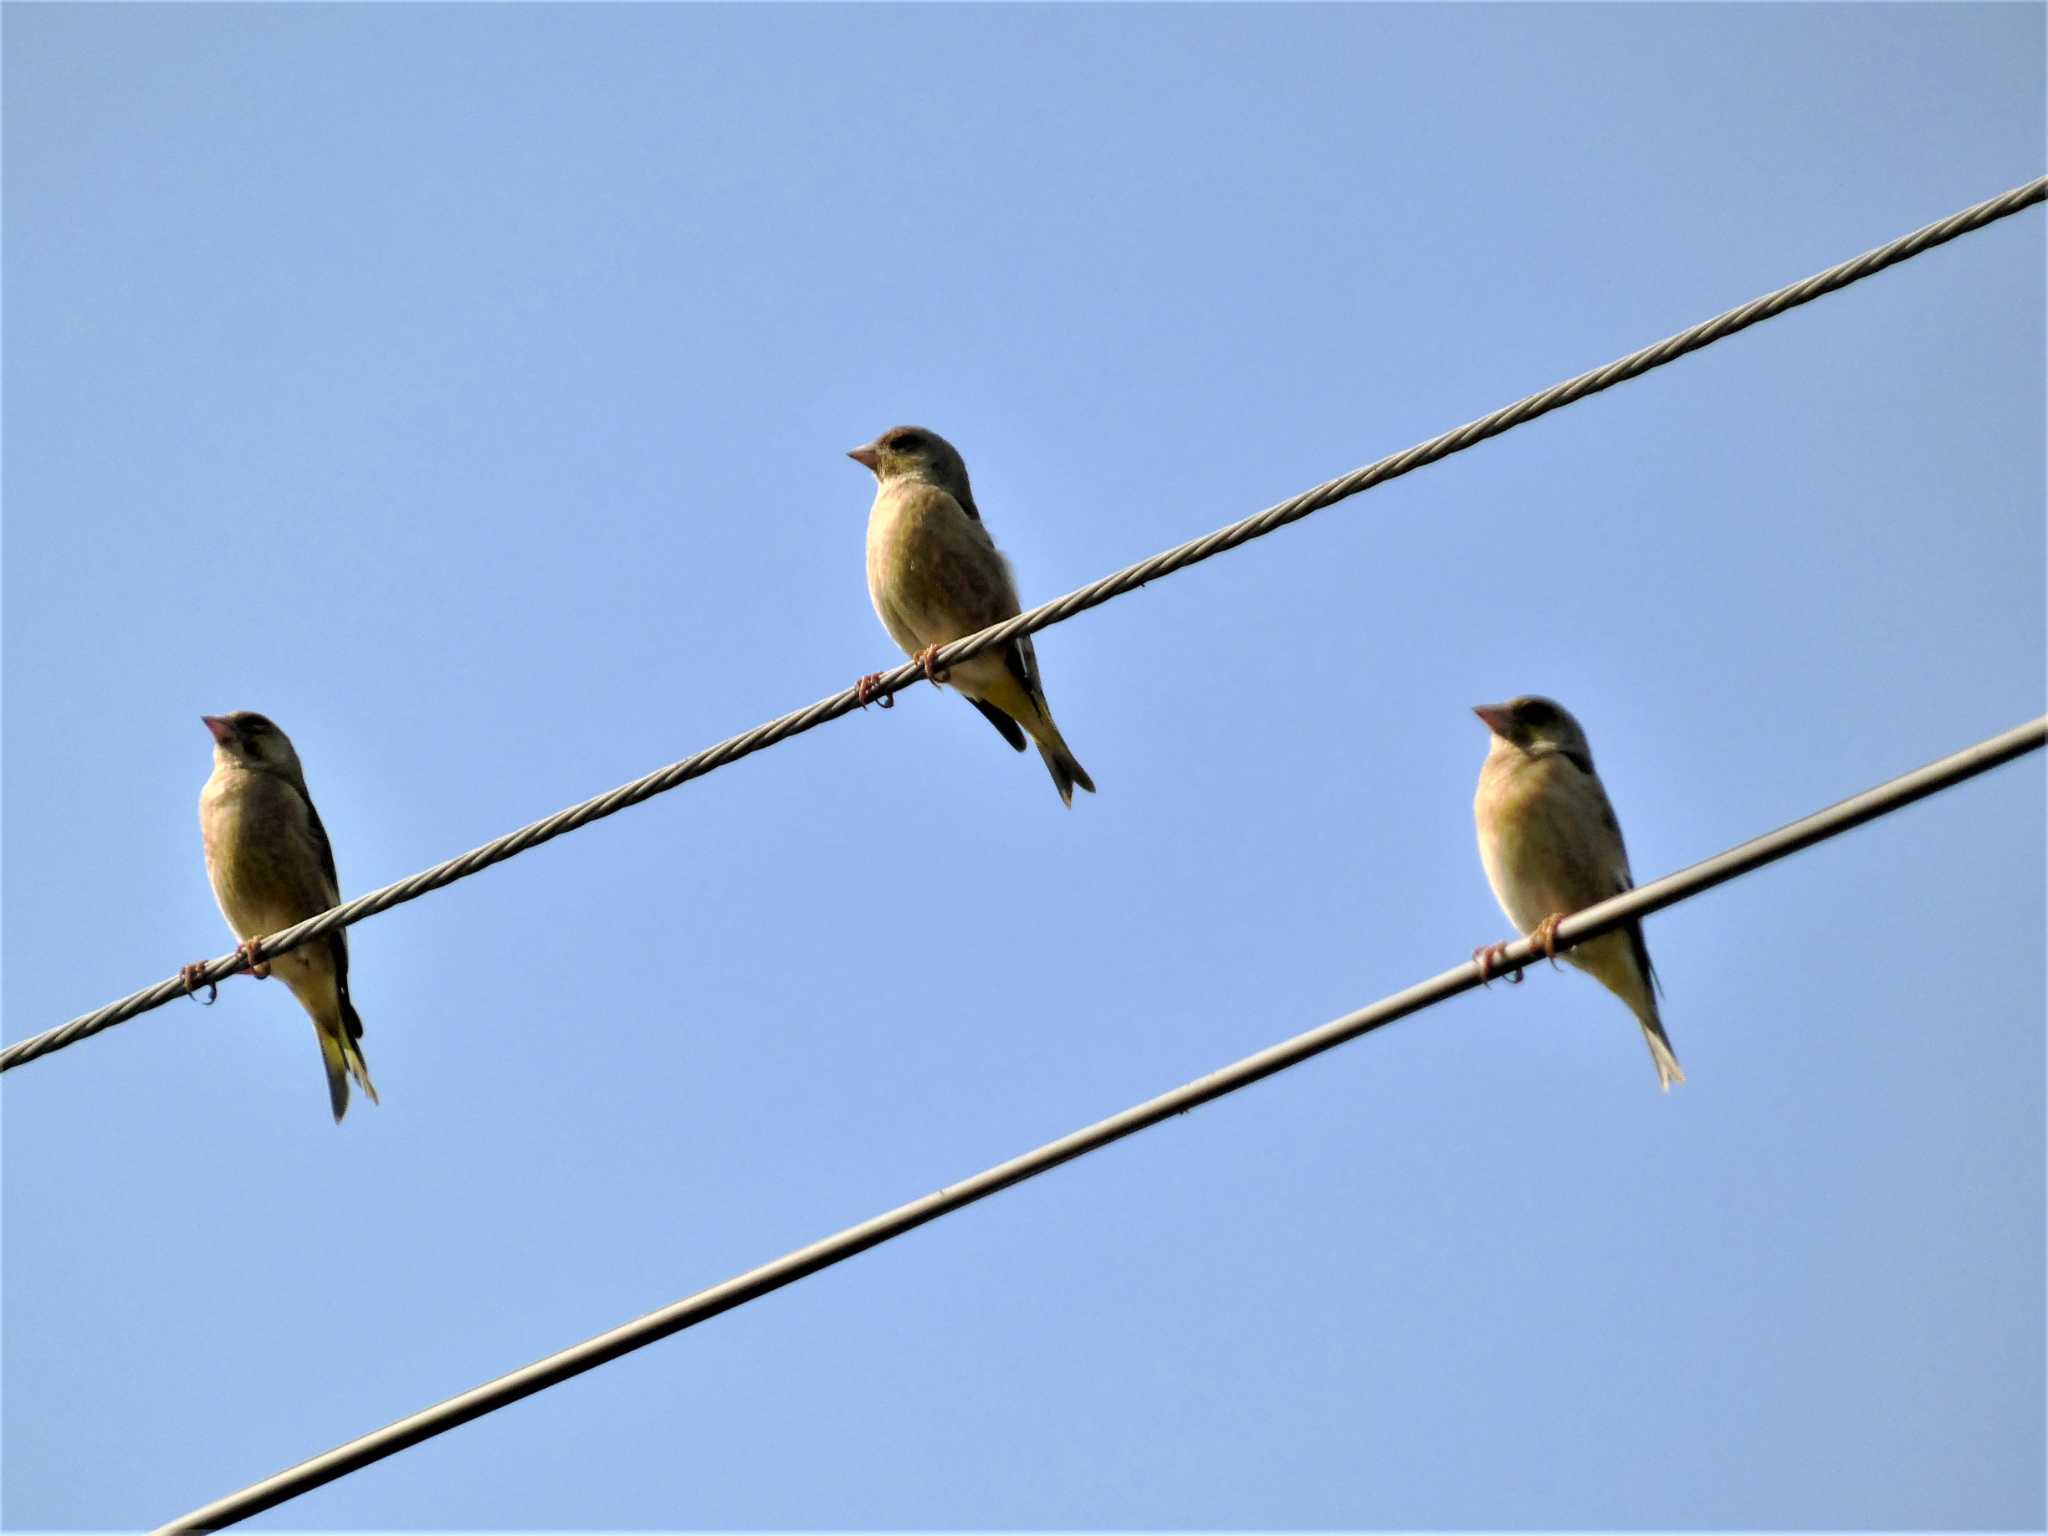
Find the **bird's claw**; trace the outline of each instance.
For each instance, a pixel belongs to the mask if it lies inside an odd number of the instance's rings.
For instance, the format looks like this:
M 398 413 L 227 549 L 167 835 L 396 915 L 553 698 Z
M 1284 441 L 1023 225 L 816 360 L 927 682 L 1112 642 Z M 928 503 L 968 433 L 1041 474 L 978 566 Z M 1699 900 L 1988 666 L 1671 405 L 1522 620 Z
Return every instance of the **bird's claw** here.
M 272 972 L 269 963 L 261 959 L 258 941 L 251 940 L 238 945 L 237 954 L 247 962 L 249 975 L 259 980 L 268 978 Z
M 190 963 L 181 968 L 180 977 L 187 995 L 196 999 L 197 990 L 203 984 L 208 988 L 209 996 L 202 1002 L 201 1006 L 211 1006 L 218 996 L 218 984 L 204 979 L 202 974 L 206 968 L 206 961 Z
M 940 648 L 938 644 L 933 644 L 918 652 L 913 659 L 922 669 L 926 678 L 936 687 L 950 676 L 949 669 L 935 668 L 934 657 Z
M 856 687 L 857 702 L 864 710 L 870 702 L 874 702 L 884 709 L 891 709 L 894 705 L 894 695 L 884 695 L 876 698 L 875 691 L 881 682 L 881 673 L 877 672 L 865 675 L 857 680 Z
M 1554 969 L 1561 969 L 1557 964 L 1556 931 L 1567 914 L 1560 912 L 1552 914 L 1543 921 L 1531 935 L 1532 939 L 1540 945 Z
M 1493 975 L 1493 967 L 1502 962 L 1510 941 L 1502 941 L 1491 945 L 1481 945 L 1473 951 L 1473 959 L 1478 968 L 1482 986 L 1489 986 Z M 1516 967 L 1505 977 L 1510 984 L 1520 984 L 1523 979 L 1523 971 Z

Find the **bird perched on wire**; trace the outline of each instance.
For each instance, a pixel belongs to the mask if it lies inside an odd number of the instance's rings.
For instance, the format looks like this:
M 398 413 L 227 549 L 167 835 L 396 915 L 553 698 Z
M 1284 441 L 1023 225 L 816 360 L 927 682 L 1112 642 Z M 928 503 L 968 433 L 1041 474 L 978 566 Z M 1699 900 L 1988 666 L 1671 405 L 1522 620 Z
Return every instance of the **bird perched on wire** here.
M 349 1102 L 351 1075 L 373 1103 L 378 1097 L 358 1043 L 364 1028 L 349 995 L 347 937 L 342 928 L 265 961 L 252 942 L 339 905 L 338 879 L 330 843 L 309 795 L 298 756 L 284 732 L 260 713 L 201 717 L 214 739 L 213 769 L 200 794 L 199 812 L 208 876 L 219 905 L 254 976 L 261 979 L 275 969 L 313 1021 L 323 1057 L 335 1122 L 340 1123 Z M 197 966 L 185 968 L 188 991 L 195 985 Z
M 1047 706 L 1031 636 L 1022 634 L 1002 647 L 935 673 L 932 657 L 938 647 L 1019 614 L 1020 604 L 1011 570 L 982 522 L 961 455 L 944 439 L 925 428 L 901 425 L 848 454 L 873 473 L 878 485 L 868 524 L 866 554 L 870 599 L 889 634 L 935 684 L 949 680 L 1019 753 L 1025 749 L 1027 734 L 1036 744 L 1064 803 L 1071 805 L 1075 786 L 1094 793 L 1095 785 L 1064 742 Z M 862 702 L 880 674 L 859 681 Z
M 1562 706 L 1542 697 L 1525 696 L 1474 710 L 1493 733 L 1474 803 L 1480 854 L 1491 888 L 1509 919 L 1522 934 L 1536 937 L 1555 964 L 1555 930 L 1565 916 L 1633 888 L 1620 827 L 1595 768 L 1584 729 Z M 1655 995 L 1656 981 L 1639 921 L 1573 947 L 1563 958 L 1592 975 L 1629 1006 L 1639 1022 L 1664 1090 L 1685 1079 L 1661 1022 Z M 1483 978 L 1506 944 L 1476 950 Z

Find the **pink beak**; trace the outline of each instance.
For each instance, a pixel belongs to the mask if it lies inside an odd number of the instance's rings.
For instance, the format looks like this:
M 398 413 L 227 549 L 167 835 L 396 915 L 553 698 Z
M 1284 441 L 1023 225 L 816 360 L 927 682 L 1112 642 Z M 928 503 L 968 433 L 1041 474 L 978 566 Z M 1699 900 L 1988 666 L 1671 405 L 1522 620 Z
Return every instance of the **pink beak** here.
M 225 743 L 235 736 L 235 729 L 227 718 L 208 715 L 200 717 L 217 743 Z
M 847 456 L 873 472 L 877 469 L 878 456 L 875 445 L 870 443 L 849 451 Z
M 1473 712 L 1496 734 L 1506 735 L 1511 718 L 1506 708 L 1499 706 L 1475 706 Z

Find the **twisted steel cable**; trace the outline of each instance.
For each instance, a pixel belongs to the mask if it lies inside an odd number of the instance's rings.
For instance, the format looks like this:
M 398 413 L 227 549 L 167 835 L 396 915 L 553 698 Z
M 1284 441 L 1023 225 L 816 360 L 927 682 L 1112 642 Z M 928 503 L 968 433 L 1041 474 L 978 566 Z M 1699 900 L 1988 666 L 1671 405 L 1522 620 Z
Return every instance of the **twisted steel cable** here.
M 793 1283 L 1011 1186 L 1335 1048 L 1384 1025 L 1485 984 L 1476 962 L 1467 962 L 982 1172 L 933 1192 L 376 1430 L 195 1510 L 160 1527 L 155 1536 L 218 1530 L 468 1422 Z M 2042 716 L 1684 869 L 1569 916 L 1557 928 L 1555 949 L 1565 950 L 1965 781 L 2048 744 L 2048 716 Z M 1509 971 L 1534 965 L 1545 951 L 1525 937 L 1506 947 L 1499 965 Z
M 1041 629 L 1283 527 L 1326 507 L 1643 373 L 2048 199 L 2048 177 L 2039 178 L 1678 333 L 1663 340 L 1198 538 L 939 649 L 933 663 L 939 670 Z M 329 932 L 406 902 L 853 711 L 863 701 L 850 687 L 610 791 L 257 941 L 251 948 L 258 958 L 272 957 Z M 0 1051 L 2 1073 L 188 994 L 181 976 L 170 978 Z M 915 663 L 907 663 L 881 675 L 866 697 L 885 700 L 924 675 Z M 214 983 L 247 968 L 250 961 L 237 952 L 195 968 L 198 984 Z

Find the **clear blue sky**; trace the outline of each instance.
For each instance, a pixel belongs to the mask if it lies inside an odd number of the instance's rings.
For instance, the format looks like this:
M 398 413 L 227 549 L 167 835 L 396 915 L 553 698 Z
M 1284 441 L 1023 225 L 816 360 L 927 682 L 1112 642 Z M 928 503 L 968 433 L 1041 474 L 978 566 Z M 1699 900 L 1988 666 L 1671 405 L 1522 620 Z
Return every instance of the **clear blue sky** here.
M 841 455 L 892 422 L 926 422 L 957 442 L 1028 601 L 1045 599 L 2041 173 L 2043 8 L 9 8 L 5 15 L 5 1037 L 19 1039 L 230 947 L 200 863 L 201 712 L 265 710 L 298 742 L 349 893 L 371 889 L 827 693 L 896 658 L 863 587 L 868 476 Z M 921 689 L 354 929 L 356 993 L 383 1102 L 331 1124 L 310 1027 L 275 981 L 162 1010 L 4 1078 L 5 1522 L 16 1529 L 147 1525 L 1435 972 L 1505 932 L 1472 846 L 1479 702 L 1541 690 L 1586 721 L 1642 878 L 1669 871 L 2043 710 L 2044 216 L 2039 209 L 1041 636 L 1051 702 L 1101 793 L 1071 810 L 960 701 Z M 295 1502 L 270 1528 L 2040 1526 L 2043 1516 L 2043 768 L 2035 758 L 1650 921 L 1686 1087 L 1662 1099 L 1634 1024 L 1589 978 L 1548 972 L 1457 1001 Z

